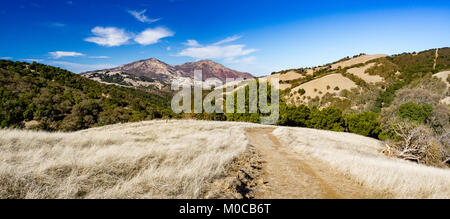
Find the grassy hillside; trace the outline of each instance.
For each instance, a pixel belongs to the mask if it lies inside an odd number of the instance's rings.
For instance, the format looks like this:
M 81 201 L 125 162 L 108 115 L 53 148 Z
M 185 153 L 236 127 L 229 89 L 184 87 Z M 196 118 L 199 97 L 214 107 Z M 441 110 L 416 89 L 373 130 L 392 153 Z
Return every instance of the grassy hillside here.
M 0 199 L 9 198 L 125 198 L 203 198 L 206 192 L 213 192 L 206 187 L 214 180 L 224 176 L 227 165 L 246 150 L 247 142 L 245 135 L 245 128 L 257 125 L 241 124 L 228 124 L 208 122 L 182 121 L 148 121 L 144 122 L 120 124 L 67 133 L 54 133 L 17 130 L 0 130 L 0 195 Z
M 440 80 L 432 77 L 436 74 L 450 69 L 450 48 L 443 48 L 439 49 L 433 49 L 417 53 L 406 53 L 390 56 L 361 54 L 352 58 L 348 57 L 336 62 L 317 67 L 293 69 L 273 73 L 271 77 L 276 76 L 280 78 L 282 95 L 288 105 L 306 105 L 310 107 L 326 108 L 330 106 L 337 107 L 346 113 L 357 113 L 370 111 L 381 112 L 383 108 L 389 107 L 396 97 L 396 91 L 407 88 L 424 88 L 437 95 L 443 100 L 449 97 L 448 87 Z M 347 79 L 333 80 L 326 80 L 331 75 L 337 76 L 342 75 L 357 84 L 350 87 Z M 300 74 L 295 78 L 284 77 L 288 74 Z
M 35 129 L 72 131 L 97 126 L 121 122 L 136 121 L 170 116 L 169 103 L 169 94 L 159 93 L 155 94 L 138 90 L 102 84 L 62 69 L 35 63 L 16 62 L 0 60 L 0 127 L 30 128 Z
M 368 192 L 367 198 L 450 198 L 450 171 L 425 166 L 386 157 L 380 151 L 384 149 L 380 141 L 352 134 L 297 128 L 276 128 L 257 124 L 202 121 L 187 121 L 150 121 L 135 123 L 120 124 L 67 133 L 54 133 L 19 130 L 0 130 L 0 198 L 67 198 L 71 199 L 88 198 L 242 198 L 241 194 L 248 188 L 257 193 L 270 191 L 268 198 L 275 198 L 282 194 L 282 198 L 298 198 L 293 194 L 309 194 L 322 184 L 340 193 L 352 188 L 342 182 L 351 181 L 361 186 L 363 190 Z M 248 133 L 262 128 L 275 129 L 272 140 L 265 134 L 248 137 Z M 293 181 L 307 186 L 283 191 Z M 279 147 L 269 147 L 268 157 L 262 151 L 272 142 L 279 142 Z M 292 168 L 280 168 L 274 171 L 269 166 L 294 167 Z M 270 159 L 278 154 L 282 154 L 281 160 Z M 279 173 L 285 174 L 286 178 L 273 177 Z M 327 177 L 326 172 L 333 172 Z M 309 173 L 299 175 L 303 171 Z M 311 198 L 321 198 L 318 195 Z M 380 195 L 370 196 L 375 193 Z
M 434 49 L 418 53 L 408 53 L 391 56 L 378 55 L 374 56 L 362 55 L 343 59 L 337 62 L 318 67 L 306 69 L 293 69 L 272 74 L 266 78 L 274 77 L 285 78 L 280 82 L 281 96 L 280 119 L 277 125 L 304 127 L 337 131 L 344 131 L 388 141 L 390 146 L 389 151 L 396 156 L 409 160 L 430 165 L 443 166 L 450 161 L 450 106 L 444 101 L 450 98 L 449 88 L 446 83 L 447 77 L 442 78 L 443 73 L 435 74 L 450 69 L 450 62 L 449 58 L 450 48 L 443 48 L 438 50 Z M 228 114 L 223 117 L 217 115 L 212 119 L 223 119 L 237 121 L 259 122 L 260 115 L 240 114 Z

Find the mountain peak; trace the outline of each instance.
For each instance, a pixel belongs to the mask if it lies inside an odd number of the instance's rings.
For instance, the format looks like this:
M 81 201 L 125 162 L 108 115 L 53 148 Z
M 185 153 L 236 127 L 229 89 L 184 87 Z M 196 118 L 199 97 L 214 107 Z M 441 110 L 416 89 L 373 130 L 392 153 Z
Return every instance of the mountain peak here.
M 213 63 L 218 64 L 218 63 L 208 59 L 204 59 L 197 62 L 200 63 Z
M 144 77 L 153 81 L 161 82 L 161 84 L 169 84 L 172 79 L 180 77 L 185 77 L 194 78 L 194 74 L 195 70 L 202 70 L 204 80 L 211 78 L 217 78 L 225 82 L 227 78 L 231 78 L 235 79 L 240 78 L 253 78 L 252 74 L 236 71 L 228 68 L 214 61 L 205 59 L 195 62 L 191 62 L 180 65 L 173 66 L 163 62 L 155 58 L 150 58 L 148 59 L 142 60 L 123 65 L 115 68 L 90 72 L 90 75 L 85 75 L 88 77 L 92 77 L 99 74 L 120 74 L 124 73 L 135 76 Z M 111 76 L 104 76 L 107 78 Z
M 163 62 L 155 58 L 151 58 L 144 61 L 151 61 L 156 62 L 154 61 L 159 62 Z
M 202 70 L 203 75 L 203 79 L 212 78 L 217 78 L 225 82 L 227 78 L 231 78 L 235 79 L 240 78 L 255 78 L 251 74 L 243 72 L 236 71 L 228 68 L 219 63 L 213 61 L 211 60 L 205 59 L 195 62 L 191 62 L 180 65 L 175 66 L 176 68 L 181 70 L 186 73 L 189 77 L 193 77 L 195 70 Z

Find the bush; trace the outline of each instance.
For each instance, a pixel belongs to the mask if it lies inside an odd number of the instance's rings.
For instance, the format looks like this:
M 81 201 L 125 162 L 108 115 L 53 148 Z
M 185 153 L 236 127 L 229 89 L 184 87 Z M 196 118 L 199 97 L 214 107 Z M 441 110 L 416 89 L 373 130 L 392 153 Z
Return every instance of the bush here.
M 309 120 L 311 111 L 308 107 L 304 105 L 301 105 L 297 107 L 295 106 L 285 106 L 285 107 L 281 109 L 281 114 L 279 122 L 279 125 L 289 126 L 306 127 L 307 125 L 307 121 Z
M 435 107 L 431 115 L 428 120 L 430 120 L 428 122 L 431 128 L 437 133 L 443 133 L 447 130 L 450 130 L 450 111 L 449 106 L 441 104 Z
M 392 126 L 395 133 L 399 141 L 395 142 L 390 142 L 390 146 L 386 149 L 388 153 L 403 159 L 412 161 L 423 164 L 435 166 L 443 166 L 442 162 L 449 158 L 445 150 L 445 144 L 441 140 L 446 136 L 442 135 L 437 135 L 428 127 L 422 124 L 396 119 Z
M 345 117 L 345 124 L 349 132 L 361 135 L 375 138 L 379 138 L 379 136 L 381 132 L 381 128 L 380 124 L 377 120 L 378 118 L 378 114 L 373 112 L 363 112 L 365 113 L 355 114 L 350 114 Z
M 311 111 L 310 119 L 307 123 L 309 128 L 322 129 L 326 130 L 339 131 L 344 131 L 344 120 L 342 116 L 342 111 L 339 109 L 333 107 L 329 107 L 322 110 L 318 110 L 317 108 L 313 108 Z
M 403 104 L 398 108 L 397 114 L 400 118 L 407 119 L 411 121 L 422 123 L 424 123 L 426 119 L 430 116 L 433 110 L 432 106 L 428 104 L 423 104 L 421 105 L 410 102 Z
M 299 89 L 298 92 L 301 96 L 305 94 L 307 92 L 303 89 Z

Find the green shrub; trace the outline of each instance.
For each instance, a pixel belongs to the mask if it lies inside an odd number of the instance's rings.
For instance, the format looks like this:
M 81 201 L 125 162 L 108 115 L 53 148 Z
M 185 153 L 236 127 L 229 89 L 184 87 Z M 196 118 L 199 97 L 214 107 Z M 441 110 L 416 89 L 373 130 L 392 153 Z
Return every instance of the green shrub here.
M 355 114 L 350 114 L 345 117 L 345 124 L 349 132 L 361 135 L 375 138 L 379 138 L 379 136 L 381 132 L 381 128 L 380 124 L 377 119 L 378 119 L 378 114 L 373 112 L 363 112 L 365 113 Z
M 301 96 L 305 94 L 307 92 L 303 89 L 299 89 L 298 92 Z
M 339 131 L 344 131 L 344 120 L 342 116 L 342 111 L 339 109 L 333 107 L 329 107 L 322 110 L 316 109 L 318 108 L 313 108 L 311 111 L 310 119 L 307 123 L 309 128 L 322 129 L 326 130 Z
M 423 104 L 421 105 L 410 102 L 403 104 L 398 108 L 397 114 L 400 118 L 407 119 L 411 121 L 422 123 L 424 123 L 429 116 L 430 116 L 433 111 L 433 107 L 429 104 Z
M 287 106 L 283 107 L 280 111 L 280 116 L 279 125 L 292 126 L 302 127 L 306 127 L 310 116 L 310 110 L 307 106 L 303 105 L 299 105 L 301 106 Z

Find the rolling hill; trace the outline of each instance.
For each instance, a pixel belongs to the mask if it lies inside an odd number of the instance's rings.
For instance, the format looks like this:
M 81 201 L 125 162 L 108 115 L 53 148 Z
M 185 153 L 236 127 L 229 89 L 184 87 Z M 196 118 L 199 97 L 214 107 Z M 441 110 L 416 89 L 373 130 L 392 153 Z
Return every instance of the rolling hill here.
M 96 126 L 124 122 L 158 118 L 173 115 L 169 109 L 170 94 L 158 90 L 146 91 L 102 84 L 62 69 L 35 63 L 16 62 L 0 60 L 0 128 L 6 127 L 40 129 L 54 131 L 59 130 L 70 131 L 88 128 Z
M 389 106 L 395 92 L 402 88 L 408 87 L 412 82 L 417 87 L 430 86 L 429 83 L 436 83 L 435 87 L 443 87 L 442 83 L 436 82 L 434 78 L 442 79 L 440 80 L 448 84 L 445 71 L 450 69 L 450 48 L 443 48 L 424 51 L 416 53 L 405 53 L 391 56 L 383 55 L 369 55 L 363 54 L 352 57 L 345 58 L 336 62 L 317 67 L 285 70 L 280 72 L 275 72 L 271 75 L 262 79 L 268 79 L 276 77 L 280 79 L 280 88 L 287 103 L 291 105 L 299 105 L 303 104 L 315 107 L 339 106 L 343 111 L 357 112 L 379 110 L 383 107 Z M 434 89 L 433 92 L 441 96 L 441 100 L 445 102 L 449 97 L 449 93 L 447 89 Z M 419 86 L 418 81 L 422 81 Z

